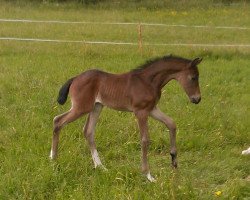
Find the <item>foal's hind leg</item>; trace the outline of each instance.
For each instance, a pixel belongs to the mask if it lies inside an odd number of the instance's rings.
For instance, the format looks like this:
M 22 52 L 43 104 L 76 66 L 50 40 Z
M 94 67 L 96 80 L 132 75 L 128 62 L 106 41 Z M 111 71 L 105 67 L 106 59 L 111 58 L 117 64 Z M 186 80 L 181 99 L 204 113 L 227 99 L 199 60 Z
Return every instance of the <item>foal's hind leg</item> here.
M 98 103 L 96 103 L 93 110 L 89 113 L 88 118 L 86 124 L 84 128 L 84 135 L 89 145 L 92 157 L 94 163 L 94 167 L 96 168 L 99 166 L 100 166 L 105 169 L 105 168 L 102 164 L 99 157 L 98 153 L 96 149 L 96 145 L 94 139 L 94 133 L 96 124 L 99 116 L 102 110 L 103 106 L 102 104 Z
M 168 128 L 170 132 L 170 154 L 172 158 L 172 166 L 176 168 L 177 166 L 177 157 L 176 140 L 176 126 L 174 122 L 171 118 L 167 116 L 157 108 L 154 108 L 150 113 L 153 118 L 165 124 Z
M 52 141 L 52 145 L 51 149 L 50 156 L 51 159 L 55 159 L 57 155 L 58 146 L 59 138 L 59 134 L 62 127 L 67 124 L 74 121 L 75 120 L 80 117 L 83 113 L 78 110 L 74 109 L 71 109 L 71 110 L 67 112 L 55 117 L 53 121 L 54 123 L 53 136 Z

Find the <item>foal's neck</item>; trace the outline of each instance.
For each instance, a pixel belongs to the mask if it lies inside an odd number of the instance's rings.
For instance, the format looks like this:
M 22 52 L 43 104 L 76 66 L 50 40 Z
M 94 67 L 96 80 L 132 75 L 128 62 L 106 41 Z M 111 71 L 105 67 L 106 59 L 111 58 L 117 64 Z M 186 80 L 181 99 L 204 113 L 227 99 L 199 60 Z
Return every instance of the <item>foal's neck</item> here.
M 144 69 L 142 73 L 142 75 L 146 80 L 150 81 L 153 85 L 159 89 L 162 89 L 170 80 L 175 79 L 178 74 L 178 72 L 182 71 L 184 66 L 182 63 L 177 64 L 176 62 L 170 62 L 160 61 L 150 66 L 149 67 Z

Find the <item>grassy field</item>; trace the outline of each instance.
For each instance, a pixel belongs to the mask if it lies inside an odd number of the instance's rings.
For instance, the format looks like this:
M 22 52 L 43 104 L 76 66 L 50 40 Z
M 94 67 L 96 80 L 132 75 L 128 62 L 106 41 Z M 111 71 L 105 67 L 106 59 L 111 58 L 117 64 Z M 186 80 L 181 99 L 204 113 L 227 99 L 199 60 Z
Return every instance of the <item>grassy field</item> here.
M 249 114 L 250 98 L 250 47 L 221 47 L 143 46 L 143 52 L 138 51 L 138 46 L 91 45 L 72 43 L 56 43 L 0 41 L 0 199 L 177 199 L 240 199 L 250 199 L 250 156 L 241 156 L 241 151 L 250 146 Z M 96 68 L 116 73 L 124 72 L 136 67 L 150 58 L 166 55 L 170 53 L 188 58 L 203 57 L 204 61 L 200 64 L 200 85 L 202 93 L 202 102 L 198 105 L 192 105 L 176 81 L 165 86 L 159 107 L 176 121 L 178 128 L 177 141 L 179 165 L 178 170 L 173 170 L 170 164 L 168 132 L 164 126 L 156 121 L 150 120 L 150 130 L 151 142 L 149 158 L 152 173 L 157 179 L 156 183 L 150 183 L 140 174 L 140 145 L 137 125 L 134 116 L 130 113 L 118 112 L 105 108 L 96 129 L 96 143 L 102 160 L 109 171 L 94 170 L 88 146 L 82 136 L 82 128 L 85 121 L 85 117 L 65 127 L 61 132 L 59 154 L 57 161 L 51 162 L 48 158 L 51 142 L 53 117 L 70 108 L 69 100 L 65 106 L 60 106 L 55 102 L 59 88 L 69 78 L 87 69 Z M 229 5 L 217 4 L 205 8 L 197 6 L 188 8 L 167 7 L 163 9 L 132 8 L 114 9 L 89 8 L 68 4 L 58 4 L 10 3 L 0 0 L 0 18 L 50 20 L 120 22 L 141 22 L 196 25 L 223 26 L 237 26 L 250 27 L 250 3 L 241 3 Z M 49 39 L 107 41 L 137 42 L 137 26 L 105 25 L 86 25 L 30 23 L 14 23 L 0 22 L 0 37 L 44 38 Z M 222 44 L 250 44 L 250 30 L 170 27 L 142 27 L 143 42 L 154 43 L 199 43 Z

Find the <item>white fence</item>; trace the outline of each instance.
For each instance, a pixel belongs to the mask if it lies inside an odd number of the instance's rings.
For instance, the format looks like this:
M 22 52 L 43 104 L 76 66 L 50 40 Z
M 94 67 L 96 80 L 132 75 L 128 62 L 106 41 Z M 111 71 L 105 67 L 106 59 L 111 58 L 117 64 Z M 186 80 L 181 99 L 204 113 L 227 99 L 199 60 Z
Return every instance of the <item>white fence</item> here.
M 17 41 L 39 42 L 43 42 L 66 43 L 76 43 L 91 44 L 114 45 L 138 45 L 141 49 L 142 45 L 141 26 L 159 26 L 172 27 L 195 28 L 201 28 L 228 29 L 243 31 L 244 30 L 250 30 L 250 27 L 225 26 L 218 26 L 196 25 L 173 24 L 151 23 L 142 23 L 130 22 L 126 23 L 120 22 L 103 22 L 73 21 L 69 21 L 47 20 L 42 20 L 20 19 L 0 19 L 0 22 L 19 23 L 41 23 L 64 24 L 91 24 L 114 25 L 134 25 L 138 26 L 138 43 L 130 42 L 124 42 L 102 41 L 97 41 L 75 40 L 64 40 L 52 39 L 30 38 L 5 37 L 0 37 L 0 40 Z M 182 46 L 205 47 L 243 47 L 248 48 L 250 47 L 250 43 L 248 44 L 209 44 L 175 43 L 143 43 L 144 46 Z

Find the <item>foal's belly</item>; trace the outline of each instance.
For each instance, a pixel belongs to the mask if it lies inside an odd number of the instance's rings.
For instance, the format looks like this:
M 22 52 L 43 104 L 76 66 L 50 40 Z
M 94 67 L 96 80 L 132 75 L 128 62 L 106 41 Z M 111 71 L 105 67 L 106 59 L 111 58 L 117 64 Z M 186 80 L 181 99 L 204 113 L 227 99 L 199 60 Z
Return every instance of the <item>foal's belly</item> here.
M 125 111 L 132 111 L 131 104 L 131 102 L 129 94 L 128 81 L 129 79 L 128 74 L 122 74 L 118 75 L 110 74 L 106 74 L 100 78 L 99 84 L 98 93 L 96 97 L 96 102 L 98 102 L 108 107 L 116 110 Z
M 130 106 L 130 102 L 128 98 L 127 97 L 123 97 L 121 96 L 117 98 L 110 96 L 109 97 L 98 94 L 95 101 L 97 103 L 101 103 L 103 105 L 116 110 L 123 111 L 132 111 L 132 107 Z

